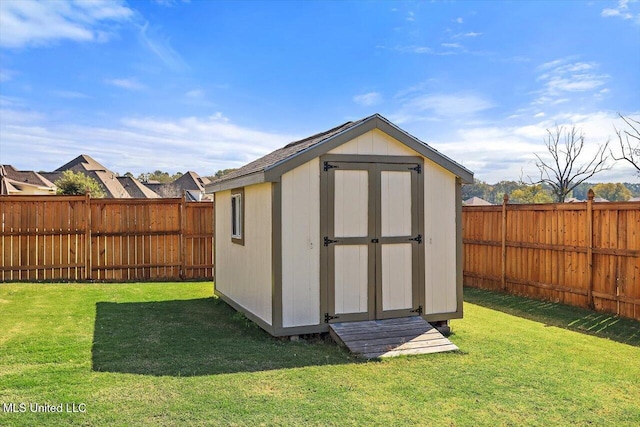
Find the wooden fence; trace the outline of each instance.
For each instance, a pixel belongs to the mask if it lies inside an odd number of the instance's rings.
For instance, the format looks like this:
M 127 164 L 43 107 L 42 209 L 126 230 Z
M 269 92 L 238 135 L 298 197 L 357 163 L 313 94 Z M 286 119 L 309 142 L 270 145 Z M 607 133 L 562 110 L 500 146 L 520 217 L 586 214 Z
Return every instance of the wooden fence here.
M 506 196 L 503 206 L 463 206 L 464 282 L 467 286 L 501 290 L 538 299 L 550 300 L 612 313 L 640 320 L 640 202 L 606 203 L 594 203 L 591 197 L 587 202 L 575 203 L 527 205 L 510 205 Z
M 0 281 L 45 281 L 72 280 L 123 281 L 185 279 L 213 279 L 213 203 L 188 203 L 183 199 L 92 199 L 86 196 L 0 196 L 0 246 L 2 253 L 0 260 Z

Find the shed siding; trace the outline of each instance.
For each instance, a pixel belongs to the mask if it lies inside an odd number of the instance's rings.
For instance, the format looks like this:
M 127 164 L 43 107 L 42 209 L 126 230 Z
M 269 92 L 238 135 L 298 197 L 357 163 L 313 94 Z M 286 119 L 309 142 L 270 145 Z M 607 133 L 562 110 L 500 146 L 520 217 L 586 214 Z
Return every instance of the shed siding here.
M 316 158 L 284 174 L 281 183 L 282 209 L 282 315 L 283 327 L 318 325 L 320 321 L 320 285 L 319 281 L 320 237 L 320 198 L 319 159 Z
M 266 183 L 244 187 L 244 246 L 231 242 L 231 191 L 218 192 L 215 196 L 216 216 L 216 289 L 270 325 L 272 324 L 272 212 L 271 208 L 272 198 L 271 183 Z
M 358 137 L 328 152 L 331 154 L 348 154 L 371 155 L 386 155 L 409 156 L 420 155 L 408 147 L 392 138 L 380 130 L 375 129 L 365 133 Z
M 454 175 L 434 163 L 425 160 L 424 175 L 425 182 L 424 189 L 425 216 L 424 220 L 425 234 L 425 314 L 450 313 L 456 311 L 456 258 L 455 187 L 456 183 Z

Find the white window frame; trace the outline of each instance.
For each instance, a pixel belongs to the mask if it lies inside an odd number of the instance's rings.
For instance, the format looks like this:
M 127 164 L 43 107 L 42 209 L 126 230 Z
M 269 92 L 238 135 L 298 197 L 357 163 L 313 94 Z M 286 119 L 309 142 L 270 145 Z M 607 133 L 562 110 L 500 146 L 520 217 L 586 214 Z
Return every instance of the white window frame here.
M 231 232 L 231 239 L 233 243 L 244 245 L 244 189 L 235 189 L 231 191 Z

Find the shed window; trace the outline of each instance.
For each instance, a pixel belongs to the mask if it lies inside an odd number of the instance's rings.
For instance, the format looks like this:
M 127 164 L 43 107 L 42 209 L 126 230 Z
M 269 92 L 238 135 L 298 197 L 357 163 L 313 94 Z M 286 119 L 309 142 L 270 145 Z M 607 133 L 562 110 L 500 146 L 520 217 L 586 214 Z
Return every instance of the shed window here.
M 244 203 L 243 199 L 244 193 L 243 189 L 232 190 L 231 197 L 231 236 L 232 242 L 239 244 L 244 245 Z

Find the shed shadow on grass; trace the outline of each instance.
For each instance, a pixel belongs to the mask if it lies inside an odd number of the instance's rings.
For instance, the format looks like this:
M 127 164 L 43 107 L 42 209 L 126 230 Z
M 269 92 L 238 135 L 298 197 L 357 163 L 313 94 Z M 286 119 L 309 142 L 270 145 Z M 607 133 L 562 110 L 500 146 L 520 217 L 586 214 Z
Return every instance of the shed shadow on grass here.
M 640 322 L 634 320 L 616 316 L 612 314 L 593 311 L 577 307 L 546 301 L 536 300 L 494 291 L 464 287 L 464 301 L 516 316 L 553 326 L 600 337 L 635 346 L 640 346 Z
M 241 316 L 219 299 L 214 297 L 200 299 L 131 303 L 97 302 L 92 352 L 92 367 L 94 371 L 128 373 L 161 376 L 193 376 L 270 370 L 310 366 L 355 363 L 359 362 L 334 343 L 318 337 L 311 340 L 296 342 L 284 341 L 274 338 Z

